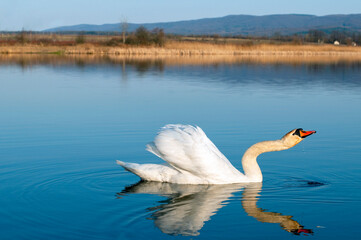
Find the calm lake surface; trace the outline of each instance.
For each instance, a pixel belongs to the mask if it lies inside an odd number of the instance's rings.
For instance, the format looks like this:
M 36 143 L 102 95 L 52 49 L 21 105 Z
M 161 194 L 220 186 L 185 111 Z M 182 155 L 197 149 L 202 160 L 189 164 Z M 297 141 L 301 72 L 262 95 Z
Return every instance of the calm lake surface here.
M 157 61 L 145 61 L 126 60 L 118 63 L 105 60 L 92 63 L 80 61 L 73 63 L 42 62 L 29 65 L 23 61 L 4 63 L 0 65 L 0 214 L 1 239 L 298 239 L 302 238 L 325 239 L 359 239 L 361 207 L 361 62 L 305 63 L 268 63 L 246 62 L 206 64 L 180 64 Z M 160 159 L 145 150 L 145 145 L 153 139 L 160 127 L 170 123 L 197 124 L 236 167 L 241 170 L 241 158 L 246 148 L 259 141 L 277 139 L 296 127 L 318 132 L 290 150 L 263 154 L 258 159 L 264 178 L 263 184 L 216 186 L 195 186 L 139 182 L 139 178 L 116 165 L 115 160 L 143 163 L 162 163 Z

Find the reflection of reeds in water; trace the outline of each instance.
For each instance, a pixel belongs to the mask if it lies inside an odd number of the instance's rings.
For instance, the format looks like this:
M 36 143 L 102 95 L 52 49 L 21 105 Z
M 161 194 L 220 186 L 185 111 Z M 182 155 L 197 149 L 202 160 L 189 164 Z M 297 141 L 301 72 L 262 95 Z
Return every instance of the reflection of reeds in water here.
M 19 54 L 1 55 L 0 53 L 0 65 L 19 65 L 23 67 L 30 67 L 34 65 L 78 65 L 107 64 L 125 64 L 136 65 L 159 66 L 192 65 L 206 65 L 229 64 L 288 64 L 286 65 L 316 64 L 320 65 L 325 64 L 361 64 L 361 56 L 295 56 L 220 56 L 172 56 L 156 56 L 152 57 L 148 56 L 132 56 L 110 55 L 105 56 L 93 55 L 60 55 L 62 56 L 47 54 Z

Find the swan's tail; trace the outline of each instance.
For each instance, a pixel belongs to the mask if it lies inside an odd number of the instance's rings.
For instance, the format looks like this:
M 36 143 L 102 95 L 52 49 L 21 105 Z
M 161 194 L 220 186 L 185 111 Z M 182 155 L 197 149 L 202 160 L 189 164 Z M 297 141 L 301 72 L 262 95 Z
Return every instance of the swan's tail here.
M 141 178 L 141 179 L 146 180 L 150 180 L 146 173 L 140 164 L 133 163 L 129 163 L 118 160 L 116 160 L 116 163 L 121 166 L 126 170 L 133 173 Z
M 123 162 L 123 161 L 116 160 L 116 162 L 126 170 L 135 174 L 141 178 L 142 179 L 148 181 L 152 181 L 169 182 L 172 177 L 179 173 L 178 171 L 173 168 L 169 166 L 154 164 L 140 164 Z
M 137 168 L 141 165 L 133 163 L 129 163 L 118 160 L 116 160 L 116 163 L 121 166 L 126 170 L 135 174 L 141 177 L 137 172 Z

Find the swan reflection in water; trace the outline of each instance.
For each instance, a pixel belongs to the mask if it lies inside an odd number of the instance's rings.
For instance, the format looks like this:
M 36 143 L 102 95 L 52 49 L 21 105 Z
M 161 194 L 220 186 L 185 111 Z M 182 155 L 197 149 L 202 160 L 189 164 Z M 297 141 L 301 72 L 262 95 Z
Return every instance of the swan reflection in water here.
M 256 205 L 259 198 L 262 187 L 262 183 L 233 184 L 225 185 L 192 185 L 174 184 L 158 182 L 151 182 L 141 181 L 136 184 L 125 188 L 118 196 L 121 198 L 125 195 L 134 193 L 153 194 L 167 197 L 167 200 L 159 202 L 162 203 L 155 207 L 148 208 L 148 210 L 153 211 L 151 218 L 159 229 L 164 233 L 172 235 L 197 236 L 202 228 L 206 221 L 210 220 L 210 217 L 216 214 L 218 210 L 227 204 L 227 200 L 236 192 L 243 191 L 241 200 L 243 208 L 247 214 L 260 222 L 271 223 L 278 223 L 285 230 L 296 235 L 313 233 L 311 229 L 304 229 L 302 225 L 295 220 L 290 216 L 274 212 L 268 212 Z

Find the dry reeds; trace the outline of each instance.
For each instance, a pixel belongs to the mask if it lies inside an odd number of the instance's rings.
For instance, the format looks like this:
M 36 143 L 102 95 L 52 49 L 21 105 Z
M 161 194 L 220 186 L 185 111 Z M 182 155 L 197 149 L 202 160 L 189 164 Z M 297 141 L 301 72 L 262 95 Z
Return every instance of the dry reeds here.
M 80 54 L 93 55 L 111 55 L 134 56 L 361 56 L 361 47 L 343 46 L 336 46 L 328 44 L 318 45 L 314 45 L 270 44 L 256 44 L 252 45 L 232 44 L 224 44 L 200 42 L 190 42 L 168 41 L 164 47 L 148 46 L 108 46 L 89 43 L 68 46 L 64 45 L 57 46 L 49 45 L 19 44 L 0 46 L 0 54 L 9 54 L 46 53 L 55 53 L 65 55 Z

